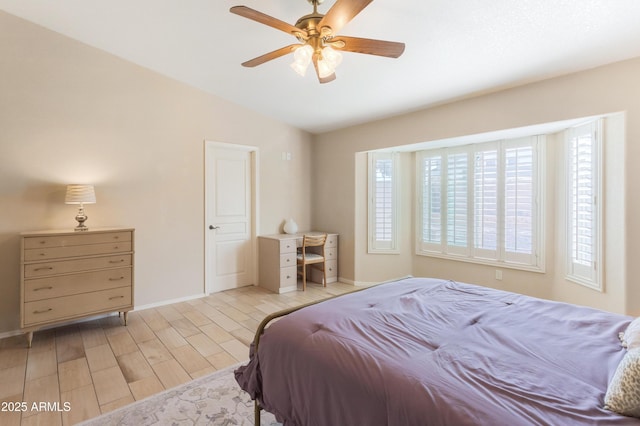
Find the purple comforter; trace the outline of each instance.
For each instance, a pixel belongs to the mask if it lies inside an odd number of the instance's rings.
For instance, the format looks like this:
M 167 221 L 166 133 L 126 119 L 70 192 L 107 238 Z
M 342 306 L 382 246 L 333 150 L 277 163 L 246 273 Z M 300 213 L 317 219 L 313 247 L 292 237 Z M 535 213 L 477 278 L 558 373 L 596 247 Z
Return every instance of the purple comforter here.
M 548 301 L 487 288 L 449 281 L 419 278 L 409 278 L 344 296 L 297 311 L 271 324 L 262 337 L 257 355 L 253 354 L 249 364 L 236 370 L 236 378 L 241 387 L 286 425 L 368 426 L 379 425 L 569 425 L 576 424 L 639 425 L 640 420 L 618 415 L 603 408 L 604 395 L 618 363 L 624 354 L 617 336 L 630 322 L 629 317 L 578 306 Z

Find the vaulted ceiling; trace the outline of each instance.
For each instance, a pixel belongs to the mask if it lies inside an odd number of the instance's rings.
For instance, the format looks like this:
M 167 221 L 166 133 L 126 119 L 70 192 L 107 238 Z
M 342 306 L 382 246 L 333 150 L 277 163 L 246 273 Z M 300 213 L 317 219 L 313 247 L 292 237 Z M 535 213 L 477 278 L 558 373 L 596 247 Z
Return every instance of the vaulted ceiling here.
M 317 133 L 402 113 L 465 97 L 539 80 L 630 58 L 640 56 L 640 0 L 375 0 L 339 32 L 344 35 L 404 42 L 407 48 L 401 58 L 395 59 L 346 52 L 335 81 L 320 85 L 312 71 L 303 78 L 291 70 L 292 55 L 281 57 L 254 68 L 241 67 L 242 62 L 294 42 L 293 36 L 228 12 L 231 6 L 244 5 L 293 24 L 302 16 L 312 12 L 312 5 L 303 0 L 0 0 L 2 10 L 274 118 L 313 133 Z M 334 0 L 325 0 L 318 12 L 325 13 L 334 4 Z

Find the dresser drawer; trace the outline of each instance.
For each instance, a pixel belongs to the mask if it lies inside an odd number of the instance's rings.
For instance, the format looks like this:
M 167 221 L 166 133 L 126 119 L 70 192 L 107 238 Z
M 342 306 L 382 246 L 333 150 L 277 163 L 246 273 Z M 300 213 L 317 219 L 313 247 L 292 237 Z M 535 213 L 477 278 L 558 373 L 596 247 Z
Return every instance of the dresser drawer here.
M 132 241 L 122 241 L 124 242 L 94 244 L 86 245 L 77 245 L 62 247 L 57 247 L 34 249 L 24 249 L 24 261 L 32 261 L 71 257 L 94 255 L 127 252 L 132 250 Z
M 127 241 L 131 241 L 132 237 L 131 232 L 110 232 L 106 233 L 78 234 L 66 235 L 27 237 L 24 240 L 24 248 L 28 249 L 58 247 L 62 247 L 78 245 L 96 244 L 105 243 Z
M 131 268 L 120 268 L 75 274 L 49 277 L 26 280 L 24 288 L 24 301 L 27 302 L 77 294 L 92 292 L 126 286 L 131 286 L 132 281 L 131 278 L 132 272 Z
M 24 265 L 24 277 L 27 278 L 39 277 L 66 273 L 87 271 L 97 269 L 132 266 L 132 255 L 128 254 L 126 255 L 120 255 L 61 261 L 57 261 L 29 264 Z
M 119 308 L 131 308 L 132 287 L 121 287 L 113 289 L 37 301 L 25 303 L 23 315 L 24 327 L 31 326 L 47 322 L 74 318 L 103 312 L 116 310 Z

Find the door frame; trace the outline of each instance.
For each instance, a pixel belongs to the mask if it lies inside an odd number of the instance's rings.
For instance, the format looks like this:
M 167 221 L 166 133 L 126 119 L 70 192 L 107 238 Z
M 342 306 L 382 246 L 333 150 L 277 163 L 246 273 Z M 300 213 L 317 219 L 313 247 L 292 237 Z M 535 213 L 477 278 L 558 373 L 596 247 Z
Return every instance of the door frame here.
M 209 231 L 207 222 L 209 215 L 208 198 L 207 171 L 210 166 L 208 163 L 207 150 L 219 148 L 248 152 L 250 153 L 251 169 L 251 215 L 250 222 L 251 226 L 252 254 L 254 264 L 252 268 L 251 280 L 254 286 L 257 285 L 258 265 L 257 235 L 259 235 L 259 224 L 258 220 L 259 214 L 259 148 L 255 146 L 244 145 L 204 140 L 203 149 L 204 177 L 204 192 L 203 196 L 204 202 L 203 234 L 204 244 L 204 278 L 203 289 L 205 294 L 212 294 L 212 290 L 209 286 L 209 278 L 213 276 L 212 266 L 208 260 L 212 251 L 214 234 Z

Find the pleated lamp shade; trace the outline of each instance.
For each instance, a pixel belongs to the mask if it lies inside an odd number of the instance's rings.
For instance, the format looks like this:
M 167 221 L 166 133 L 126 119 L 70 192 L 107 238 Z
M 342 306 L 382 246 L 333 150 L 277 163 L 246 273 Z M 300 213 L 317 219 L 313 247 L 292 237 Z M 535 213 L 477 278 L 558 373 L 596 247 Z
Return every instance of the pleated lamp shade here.
M 74 184 L 72 185 L 67 185 L 65 201 L 66 204 L 92 204 L 96 203 L 95 191 L 93 185 L 86 185 Z

